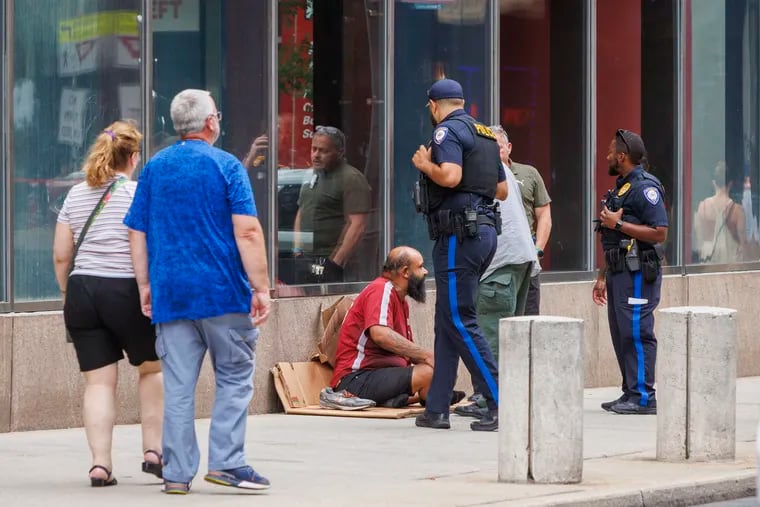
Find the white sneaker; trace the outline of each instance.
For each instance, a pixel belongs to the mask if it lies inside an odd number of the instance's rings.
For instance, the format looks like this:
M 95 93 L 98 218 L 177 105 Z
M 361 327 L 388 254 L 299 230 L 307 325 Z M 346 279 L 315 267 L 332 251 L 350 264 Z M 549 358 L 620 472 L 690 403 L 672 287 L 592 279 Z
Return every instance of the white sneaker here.
M 344 390 L 335 393 L 331 387 L 324 387 L 320 393 L 320 404 L 321 408 L 344 410 L 350 411 L 355 410 L 361 410 L 372 407 L 376 405 L 375 401 L 366 399 L 360 398 Z

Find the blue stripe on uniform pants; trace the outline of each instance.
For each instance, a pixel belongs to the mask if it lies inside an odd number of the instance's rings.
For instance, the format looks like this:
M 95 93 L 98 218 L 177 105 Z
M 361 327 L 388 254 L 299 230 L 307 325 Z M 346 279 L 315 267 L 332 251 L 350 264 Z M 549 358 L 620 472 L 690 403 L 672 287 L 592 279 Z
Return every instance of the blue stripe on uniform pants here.
M 474 360 L 490 391 L 495 403 L 498 404 L 498 387 L 495 381 L 473 341 L 473 340 L 464 325 L 459 314 L 457 298 L 457 288 L 455 267 L 455 263 L 457 239 L 455 235 L 449 236 L 448 253 L 449 304 L 453 322 Z
M 645 381 L 645 360 L 643 347 L 641 339 L 641 311 L 642 305 L 641 301 L 642 295 L 642 272 L 639 271 L 634 274 L 634 299 L 639 300 L 633 305 L 632 326 L 633 337 L 637 360 L 637 389 L 640 394 L 640 406 L 648 406 L 649 394 L 646 388 Z

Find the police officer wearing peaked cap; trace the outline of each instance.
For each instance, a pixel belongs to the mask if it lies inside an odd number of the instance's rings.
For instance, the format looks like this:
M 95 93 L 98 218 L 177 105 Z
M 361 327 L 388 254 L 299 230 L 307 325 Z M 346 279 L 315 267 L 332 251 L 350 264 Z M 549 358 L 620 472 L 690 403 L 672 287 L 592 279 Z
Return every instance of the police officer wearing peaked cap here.
M 618 130 L 609 145 L 607 158 L 610 175 L 617 176 L 615 188 L 608 191 L 602 204 L 599 219 L 599 230 L 606 264 L 600 271 L 593 289 L 592 298 L 599 305 L 608 304 L 608 319 L 611 336 L 622 378 L 622 394 L 618 399 L 601 404 L 603 409 L 620 414 L 656 414 L 654 379 L 657 342 L 654 333 L 654 312 L 660 300 L 661 280 L 661 245 L 667 237 L 668 219 L 663 199 L 664 191 L 660 181 L 646 171 L 646 150 L 641 136 L 626 130 Z
M 506 179 L 499 155 L 499 149 L 494 133 L 464 112 L 464 94 L 460 84 L 449 78 L 434 83 L 427 92 L 430 115 L 435 126 L 430 147 L 420 146 L 412 159 L 415 166 L 427 179 L 428 206 L 424 209 L 431 238 L 435 241 L 433 253 L 436 287 L 434 372 L 426 403 L 426 412 L 416 418 L 416 426 L 449 429 L 449 409 L 460 356 L 471 375 L 474 383 L 487 400 L 488 412 L 481 420 L 471 423 L 471 429 L 479 431 L 495 431 L 498 427 L 498 370 L 489 347 L 477 323 L 476 310 L 476 297 L 479 278 L 490 263 L 496 249 L 497 225 L 501 224 L 493 204 L 494 197 L 506 198 Z

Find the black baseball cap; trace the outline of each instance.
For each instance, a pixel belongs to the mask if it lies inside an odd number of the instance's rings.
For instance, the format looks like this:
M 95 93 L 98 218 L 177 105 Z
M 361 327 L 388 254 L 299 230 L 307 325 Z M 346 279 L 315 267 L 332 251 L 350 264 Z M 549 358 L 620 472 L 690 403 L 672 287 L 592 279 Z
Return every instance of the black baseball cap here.
M 464 99 L 464 96 L 462 86 L 457 81 L 450 79 L 442 79 L 437 81 L 428 89 L 427 94 L 428 98 L 434 101 L 444 99 Z
M 641 159 L 647 156 L 647 152 L 642 138 L 637 134 L 631 131 L 622 129 L 618 129 L 614 135 L 621 140 L 632 163 L 637 164 L 641 161 Z

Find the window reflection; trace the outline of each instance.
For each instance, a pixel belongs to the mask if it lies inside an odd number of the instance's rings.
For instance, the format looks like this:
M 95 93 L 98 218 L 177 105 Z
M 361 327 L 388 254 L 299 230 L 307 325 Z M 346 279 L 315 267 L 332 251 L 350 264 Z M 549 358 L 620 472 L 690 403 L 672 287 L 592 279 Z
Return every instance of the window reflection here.
M 154 65 L 153 105 L 154 115 L 152 146 L 153 153 L 176 142 L 178 138 L 173 128 L 169 110 L 172 97 L 185 88 L 209 89 L 223 115 L 221 123 L 222 134 L 215 146 L 237 155 L 248 171 L 260 220 L 266 236 L 268 249 L 272 247 L 268 237 L 269 225 L 269 153 L 267 68 L 268 20 L 268 2 L 251 2 L 244 0 L 195 0 L 160 8 L 154 7 L 152 14 Z
M 407 244 L 430 256 L 432 246 L 424 219 L 416 213 L 411 197 L 412 187 L 419 174 L 411 163 L 411 157 L 420 145 L 429 142 L 432 132 L 426 104 L 426 91 L 434 81 L 446 77 L 459 81 L 463 87 L 465 98 L 465 111 L 486 124 L 492 123 L 486 115 L 491 106 L 489 100 L 491 73 L 488 56 L 492 49 L 489 29 L 488 1 L 457 0 L 437 3 L 396 0 L 395 9 L 394 125 L 393 214 L 394 244 Z
M 544 252 L 542 267 L 546 270 L 580 270 L 585 268 L 587 256 L 585 239 L 591 230 L 582 211 L 585 204 L 585 178 L 587 163 L 580 148 L 586 143 L 584 120 L 584 70 L 585 66 L 584 23 L 586 1 L 580 0 L 552 0 L 502 3 L 500 11 L 501 57 L 499 121 L 506 131 L 512 144 L 511 167 L 519 183 L 534 238 L 546 244 L 540 245 Z M 537 235 L 541 211 L 535 212 L 550 199 L 551 217 L 551 229 L 548 240 Z M 547 192 L 543 190 L 525 164 L 537 168 Z M 542 224 L 542 237 L 546 226 Z
M 760 0 L 741 0 L 734 2 L 716 2 L 694 0 L 685 5 L 687 25 L 687 54 L 685 78 L 686 85 L 685 170 L 687 181 L 687 209 L 691 210 L 687 217 L 686 246 L 691 245 L 691 263 L 732 264 L 760 260 L 760 232 L 758 225 L 760 174 L 760 152 L 758 146 L 760 130 L 760 36 Z
M 139 69 L 138 0 L 81 1 L 67 0 L 18 0 L 14 2 L 13 93 L 14 98 L 12 163 L 13 179 L 14 288 L 16 301 L 58 298 L 58 291 L 51 262 L 53 232 L 58 210 L 70 187 L 84 179 L 80 167 L 90 142 L 101 129 L 118 118 L 140 120 Z
M 665 261 L 669 265 L 679 264 L 676 255 L 679 238 L 678 209 L 674 207 L 676 176 L 676 106 L 675 85 L 676 80 L 675 25 L 676 0 L 658 0 L 650 2 L 598 2 L 597 7 L 597 123 L 596 183 L 597 191 L 594 213 L 599 214 L 598 203 L 605 190 L 614 186 L 614 179 L 607 174 L 606 150 L 617 129 L 631 130 L 641 135 L 648 153 L 649 171 L 663 183 L 669 222 Z M 621 33 L 626 33 L 631 40 L 626 44 L 619 44 Z M 600 246 L 596 258 L 602 259 Z
M 380 265 L 379 242 L 380 238 L 379 221 L 380 155 L 382 116 L 381 1 L 358 2 L 347 0 L 296 0 L 279 2 L 279 60 L 278 71 L 279 93 L 278 138 L 278 283 L 281 295 L 294 295 L 302 293 L 290 286 L 361 281 L 374 278 Z

